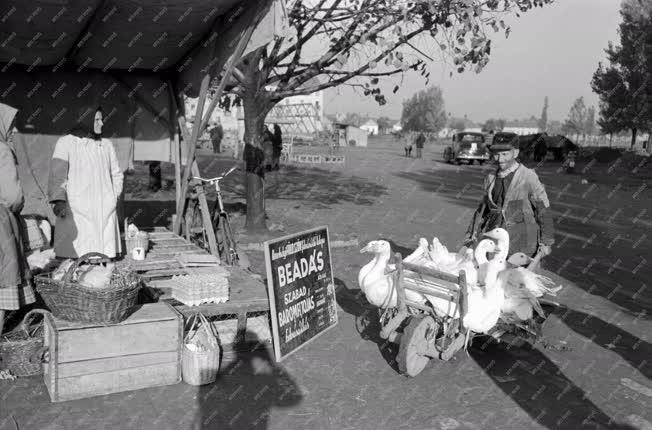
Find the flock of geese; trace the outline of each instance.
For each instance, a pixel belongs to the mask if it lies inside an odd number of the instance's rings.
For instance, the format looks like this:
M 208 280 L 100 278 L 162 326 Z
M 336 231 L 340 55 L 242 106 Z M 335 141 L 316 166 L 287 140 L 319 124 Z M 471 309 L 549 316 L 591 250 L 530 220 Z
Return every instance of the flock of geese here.
M 486 333 L 494 327 L 499 320 L 509 324 L 522 322 L 531 319 L 535 312 L 544 317 L 538 298 L 546 294 L 555 295 L 562 287 L 552 287 L 553 281 L 546 277 L 535 273 L 524 267 L 533 259 L 522 253 L 516 253 L 508 258 L 509 252 L 509 234 L 505 229 L 497 228 L 484 234 L 487 238 L 480 241 L 474 249 L 463 247 L 456 253 L 450 251 L 435 237 L 431 244 L 424 238 L 420 238 L 418 248 L 402 261 L 456 275 L 464 269 L 466 275 L 467 289 L 467 313 L 461 316 L 464 326 L 475 333 Z M 358 284 L 370 303 L 381 308 L 397 307 L 397 294 L 395 286 L 394 265 L 389 263 L 392 252 L 389 242 L 382 240 L 370 241 L 360 252 L 374 254 L 373 259 L 361 269 L 358 275 Z M 457 303 L 436 296 L 431 296 L 405 288 L 406 299 L 423 304 L 429 303 L 439 317 L 461 318 Z M 405 277 L 416 275 L 416 273 L 406 272 Z

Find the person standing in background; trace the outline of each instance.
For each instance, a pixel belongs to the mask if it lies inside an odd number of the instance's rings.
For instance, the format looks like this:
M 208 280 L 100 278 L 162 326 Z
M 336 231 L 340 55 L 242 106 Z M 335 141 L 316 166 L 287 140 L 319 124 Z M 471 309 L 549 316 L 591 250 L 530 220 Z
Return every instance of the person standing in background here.
M 19 180 L 15 153 L 12 146 L 12 138 L 17 110 L 10 106 L 0 103 L 0 250 L 0 336 L 3 332 L 5 314 L 7 310 L 17 310 L 24 306 L 35 302 L 34 292 L 30 284 L 31 276 L 24 252 L 23 234 L 19 217 L 24 204 L 24 194 Z
M 210 131 L 210 137 L 213 148 L 213 152 L 216 154 L 221 152 L 221 142 L 223 138 L 224 134 L 223 128 L 219 119 L 216 124 Z
M 422 158 L 422 150 L 424 146 L 425 142 L 425 136 L 422 131 L 418 136 L 416 140 L 416 157 L 418 158 Z
M 57 217 L 54 235 L 54 248 L 56 256 L 62 258 L 77 258 L 89 252 L 101 252 L 112 259 L 121 253 L 121 246 L 116 207 L 123 185 L 123 174 L 120 168 L 115 150 L 111 141 L 102 137 L 103 116 L 101 107 L 94 110 L 89 108 L 82 111 L 72 132 L 58 140 L 52 157 L 48 191 L 49 200 Z
M 403 135 L 402 133 L 402 138 L 404 141 L 405 156 L 407 157 L 411 157 L 412 145 L 412 137 L 410 133 L 404 133 Z
M 272 169 L 279 170 L 280 166 L 280 159 L 283 148 L 283 144 L 282 133 L 280 126 L 278 124 L 274 124 L 273 129 L 273 139 L 272 143 L 273 147 L 273 158 Z

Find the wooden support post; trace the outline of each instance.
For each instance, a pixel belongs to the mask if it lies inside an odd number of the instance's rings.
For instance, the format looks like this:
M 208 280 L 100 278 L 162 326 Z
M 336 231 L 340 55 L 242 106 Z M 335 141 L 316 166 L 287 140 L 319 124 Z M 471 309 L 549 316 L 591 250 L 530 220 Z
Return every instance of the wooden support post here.
M 196 141 L 198 137 L 205 129 L 211 115 L 221 97 L 227 83 L 230 79 L 234 68 L 236 64 L 240 59 L 245 49 L 258 22 L 255 22 L 250 25 L 238 43 L 234 52 L 227 62 L 219 85 L 215 92 L 214 97 L 210 104 L 205 117 L 203 115 L 205 101 L 210 81 L 210 74 L 206 74 L 203 79 L 201 84 L 198 105 L 198 109 L 195 115 L 195 123 L 193 129 L 193 134 L 188 143 L 188 158 L 182 181 L 181 190 L 181 194 L 183 197 L 177 207 L 177 215 L 176 222 L 174 226 L 174 232 L 179 235 L 180 229 L 179 214 L 183 213 L 188 184 L 192 163 L 195 157 Z
M 181 185 L 181 195 L 182 197 L 178 203 L 176 209 L 177 216 L 175 220 L 174 233 L 179 234 L 180 232 L 180 219 L 184 213 L 185 209 L 185 199 L 191 172 L 191 167 L 195 158 L 196 146 L 197 139 L 199 135 L 200 118 L 203 113 L 203 109 L 208 91 L 210 80 L 210 76 L 206 74 L 202 80 L 200 90 L 197 111 L 195 115 L 195 122 L 193 128 L 192 136 L 185 142 L 187 147 L 187 158 Z
M 208 237 L 210 253 L 219 258 L 219 252 L 217 244 L 216 237 L 205 193 L 203 187 L 197 187 L 197 191 L 202 217 L 204 228 Z M 196 160 L 193 160 L 192 165 L 192 170 L 193 176 L 201 176 Z
M 173 149 L 174 153 L 175 173 L 176 197 L 176 204 L 178 208 L 181 198 L 181 171 L 182 167 L 181 162 L 181 149 L 180 144 L 179 133 L 175 132 L 174 134 Z
M 406 299 L 402 279 L 403 273 L 403 268 L 402 257 L 400 253 L 395 253 L 395 258 L 396 272 L 394 280 L 397 296 L 397 304 L 399 313 L 407 313 Z

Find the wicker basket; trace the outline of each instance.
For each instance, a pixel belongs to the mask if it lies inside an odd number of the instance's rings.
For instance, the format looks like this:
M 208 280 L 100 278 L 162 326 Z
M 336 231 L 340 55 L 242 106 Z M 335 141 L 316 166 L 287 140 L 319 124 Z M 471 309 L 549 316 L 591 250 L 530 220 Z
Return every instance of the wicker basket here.
M 141 285 L 139 277 L 133 272 L 128 270 L 117 270 L 113 272 L 109 287 L 102 289 L 89 288 L 72 280 L 75 272 L 81 264 L 89 262 L 94 258 L 99 258 L 100 263 L 110 261 L 105 255 L 97 253 L 88 253 L 79 258 L 68 270 L 61 281 L 52 279 L 52 273 L 36 275 L 35 280 L 37 290 L 52 313 L 57 318 L 75 322 L 85 322 L 103 324 L 116 324 L 127 318 L 131 308 L 137 305 L 139 289 Z
M 33 328 L 30 327 L 29 322 L 34 315 L 41 314 L 44 318 L 47 311 L 36 309 L 27 313 L 24 317 L 19 330 L 0 337 L 0 370 L 9 370 L 14 376 L 29 376 L 41 374 L 43 370 L 42 363 L 43 356 L 46 350 L 44 346 L 42 323 Z
M 204 315 L 199 313 L 191 316 L 188 322 L 193 321 L 191 328 L 184 337 L 184 342 L 182 354 L 182 371 L 183 379 L 187 384 L 197 386 L 209 384 L 215 382 L 219 370 L 220 360 L 220 346 L 213 328 Z M 205 350 L 201 351 L 194 351 L 189 348 L 188 344 L 195 345 L 200 344 L 204 345 Z M 196 328 L 198 319 L 200 322 L 200 326 Z

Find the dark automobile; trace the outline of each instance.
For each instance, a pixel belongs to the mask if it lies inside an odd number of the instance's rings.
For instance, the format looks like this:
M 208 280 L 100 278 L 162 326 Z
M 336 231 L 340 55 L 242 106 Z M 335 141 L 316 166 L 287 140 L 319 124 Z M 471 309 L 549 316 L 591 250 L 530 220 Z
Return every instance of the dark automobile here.
M 462 132 L 454 134 L 453 138 L 452 145 L 446 148 L 443 155 L 444 162 L 454 162 L 459 165 L 462 161 L 466 161 L 470 164 L 477 160 L 480 165 L 485 161 L 490 159 L 491 155 L 487 145 L 485 137 L 482 133 L 474 132 Z

